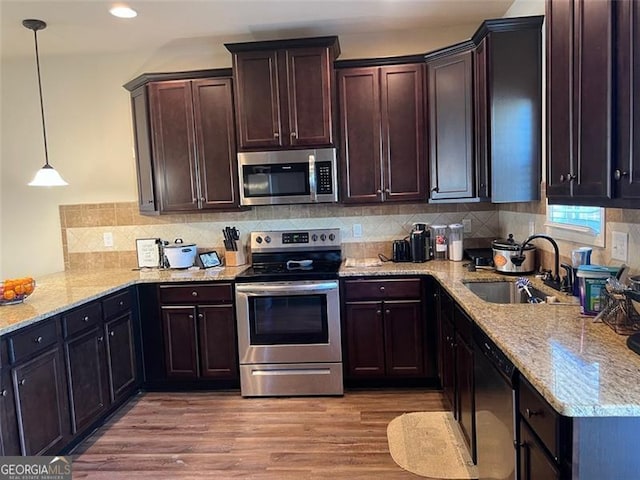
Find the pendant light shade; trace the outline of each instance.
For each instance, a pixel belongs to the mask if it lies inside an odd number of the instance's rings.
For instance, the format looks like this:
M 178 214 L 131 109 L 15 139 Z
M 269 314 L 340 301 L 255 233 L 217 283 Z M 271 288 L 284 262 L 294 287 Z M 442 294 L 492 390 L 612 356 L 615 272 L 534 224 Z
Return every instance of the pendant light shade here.
M 45 158 L 45 164 L 36 174 L 35 178 L 27 185 L 32 186 L 63 186 L 68 185 L 54 168 L 49 164 L 45 121 L 41 80 L 38 46 L 37 31 L 46 28 L 46 24 L 44 21 L 35 19 L 27 19 L 22 22 L 24 27 L 33 31 L 34 35 L 36 65 L 41 113 L 43 134 Z

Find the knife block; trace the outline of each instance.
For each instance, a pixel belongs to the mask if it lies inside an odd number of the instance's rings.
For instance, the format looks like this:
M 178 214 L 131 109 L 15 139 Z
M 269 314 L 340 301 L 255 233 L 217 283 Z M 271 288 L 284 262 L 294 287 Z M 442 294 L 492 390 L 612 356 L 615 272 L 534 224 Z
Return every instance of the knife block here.
M 242 243 L 238 242 L 237 244 L 238 250 L 236 251 L 225 250 L 224 258 L 226 266 L 239 266 L 247 264 L 247 259 L 244 247 Z

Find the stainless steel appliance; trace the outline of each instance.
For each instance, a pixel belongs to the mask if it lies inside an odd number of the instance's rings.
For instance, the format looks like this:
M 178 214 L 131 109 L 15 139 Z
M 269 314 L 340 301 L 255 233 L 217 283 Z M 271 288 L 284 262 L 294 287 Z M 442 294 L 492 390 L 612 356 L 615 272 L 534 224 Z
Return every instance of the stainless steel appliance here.
M 476 447 L 476 460 L 480 480 L 516 480 L 517 465 L 516 406 L 516 394 L 514 386 L 514 379 L 517 372 L 513 364 L 479 327 L 474 325 L 473 337 L 474 341 L 475 415 Z
M 522 250 L 524 258 L 521 263 L 519 259 L 521 244 L 515 241 L 510 233 L 507 239 L 497 239 L 492 241 L 493 259 L 493 263 L 496 271 L 503 273 L 514 274 L 526 274 L 535 272 L 536 260 L 536 247 L 528 242 Z M 517 261 L 511 261 L 515 257 Z
M 238 153 L 240 196 L 240 204 L 245 205 L 264 205 L 338 202 L 336 148 L 323 148 L 319 149 L 281 151 L 249 152 Z
M 236 278 L 236 301 L 241 384 L 242 396 L 343 395 L 343 389 L 338 272 L 342 258 L 339 228 L 318 230 L 304 230 L 252 232 L 250 242 L 252 266 Z

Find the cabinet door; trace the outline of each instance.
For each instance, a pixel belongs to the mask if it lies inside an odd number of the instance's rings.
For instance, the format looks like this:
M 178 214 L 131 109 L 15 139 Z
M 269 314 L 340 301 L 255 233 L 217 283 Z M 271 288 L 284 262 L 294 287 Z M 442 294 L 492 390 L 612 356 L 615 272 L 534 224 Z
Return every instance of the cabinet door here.
M 519 478 L 522 480 L 537 480 L 541 479 L 548 480 L 558 480 L 561 478 L 560 473 L 555 463 L 546 453 L 543 446 L 537 440 L 525 422 L 520 421 L 520 446 L 519 450 L 520 462 L 520 474 Z
M 427 180 L 424 143 L 423 66 L 414 64 L 381 68 L 380 73 L 382 142 L 382 183 L 384 187 L 383 197 L 385 201 L 426 200 L 426 184 Z
M 384 339 L 382 302 L 354 302 L 345 304 L 345 311 L 346 315 L 345 322 L 347 341 L 347 367 L 349 376 L 353 378 L 362 377 L 381 377 L 385 375 L 384 353 Z
M 456 369 L 457 391 L 457 407 L 458 413 L 457 417 L 466 442 L 470 449 L 473 458 L 475 458 L 474 451 L 474 421 L 475 416 L 474 407 L 474 365 L 473 352 L 469 345 L 458 335 L 456 335 Z
M 572 80 L 573 50 L 573 1 L 559 0 L 548 0 L 546 6 L 546 41 L 547 119 L 546 126 L 547 148 L 547 196 L 551 198 L 569 198 L 571 194 L 571 186 L 570 177 L 573 173 L 574 154 L 571 143 L 572 133 L 573 104 L 572 100 L 573 88 Z
M 109 404 L 104 343 L 104 331 L 101 325 L 64 343 L 65 359 L 68 384 L 72 432 L 74 434 L 88 426 L 104 412 Z
M 276 51 L 260 51 L 256 52 L 239 52 L 234 55 L 234 72 L 236 84 L 236 97 L 238 144 L 240 149 L 256 149 L 268 147 L 279 147 L 283 145 L 283 138 L 281 124 L 278 64 Z
M 366 203 L 379 202 L 382 198 L 381 163 L 382 159 L 380 121 L 379 68 L 353 68 L 338 71 L 341 135 L 342 169 L 342 201 L 346 203 Z
M 612 0 L 597 1 L 583 0 L 574 0 L 574 37 L 573 92 L 574 98 L 573 117 L 575 172 L 576 177 L 572 182 L 573 196 L 601 199 L 611 198 L 612 126 L 613 70 L 613 52 L 612 43 L 613 7 Z
M 475 50 L 474 86 L 475 84 L 474 99 L 475 150 L 476 168 L 476 180 L 478 196 L 482 198 L 488 198 L 490 194 L 489 189 L 490 174 L 489 169 L 489 128 L 488 95 L 487 76 L 488 72 L 487 63 L 487 50 L 488 38 L 484 38 L 480 43 Z
M 476 196 L 474 182 L 472 82 L 472 52 L 471 51 L 428 62 L 428 97 L 430 144 L 431 200 L 472 198 Z
M 110 321 L 105 324 L 106 342 L 108 361 L 108 371 L 111 402 L 116 402 L 122 397 L 126 395 L 131 388 L 135 387 L 137 380 L 137 375 L 135 355 L 135 348 L 133 334 L 133 321 L 131 313 L 127 313 Z
M 297 48 L 284 51 L 286 60 L 287 74 L 287 91 L 289 132 L 288 143 L 293 146 L 312 146 L 331 145 L 333 141 L 332 134 L 332 113 L 331 76 L 333 72 L 329 59 L 329 53 L 327 48 Z M 283 139 L 283 143 L 287 143 L 287 139 Z
M 444 396 L 449 402 L 451 409 L 457 418 L 458 414 L 456 396 L 456 370 L 455 339 L 455 331 L 453 325 L 450 320 L 444 319 L 441 322 L 441 344 L 442 352 L 441 356 L 442 366 L 442 375 L 441 380 Z
M 387 301 L 383 302 L 384 324 L 384 334 L 386 373 L 389 376 L 399 377 L 420 376 L 424 374 L 424 348 L 422 308 L 422 303 L 418 300 L 413 301 Z
M 17 456 L 21 455 L 15 403 L 9 370 L 5 369 L 4 371 L 0 371 L 0 456 Z
M 190 81 L 170 81 L 166 82 L 153 82 L 149 84 L 150 109 L 153 134 L 154 164 L 161 212 L 167 212 L 197 210 L 198 205 L 197 178 L 194 137 L 194 116 Z
M 142 86 L 131 92 L 131 103 L 133 119 L 134 139 L 137 173 L 138 198 L 139 208 L 140 212 L 154 212 L 156 208 L 154 180 L 152 161 L 151 139 L 149 126 L 150 124 L 147 91 L 147 86 Z
M 618 32 L 616 40 L 617 78 L 617 115 L 618 127 L 617 168 L 613 175 L 616 182 L 616 192 L 618 197 L 625 199 L 640 199 L 640 93 L 640 37 L 640 6 L 637 1 L 631 0 L 617 1 L 617 26 Z
M 235 132 L 233 114 L 231 79 L 225 78 L 193 81 L 192 86 L 194 107 L 199 186 L 200 208 L 205 209 L 228 208 L 238 206 L 237 186 L 237 162 L 235 146 Z
M 238 366 L 235 319 L 232 305 L 220 305 L 218 306 L 198 306 L 198 324 L 201 365 L 201 373 L 202 377 L 234 379 L 238 377 Z
M 196 306 L 175 307 L 171 306 L 162 306 L 162 312 L 163 330 L 164 336 L 166 373 L 168 377 L 181 378 L 197 378 L 199 374 L 198 361 L 198 349 L 196 333 Z
M 18 419 L 22 455 L 40 455 L 56 452 L 65 444 L 69 434 L 67 396 L 65 390 L 64 371 L 60 356 L 60 350 L 56 347 L 13 369 L 12 376 Z

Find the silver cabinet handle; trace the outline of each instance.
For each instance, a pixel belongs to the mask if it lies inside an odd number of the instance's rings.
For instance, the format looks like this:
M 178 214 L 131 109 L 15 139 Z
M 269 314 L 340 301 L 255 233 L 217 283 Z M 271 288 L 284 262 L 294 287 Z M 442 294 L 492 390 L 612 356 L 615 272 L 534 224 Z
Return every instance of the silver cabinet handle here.
M 3 389 L 1 393 L 0 391 L 0 396 L 5 397 L 7 396 L 7 390 L 5 389 Z
M 191 295 L 194 297 L 197 297 L 198 296 L 198 292 L 196 291 L 192 291 Z
M 391 313 L 389 309 L 386 309 L 385 312 L 386 315 L 389 315 Z
M 377 310 L 376 313 L 377 315 L 381 315 L 382 314 L 381 310 Z
M 113 330 L 109 332 L 109 336 L 114 337 L 115 333 Z
M 295 132 L 291 132 L 290 137 L 291 135 L 291 139 L 296 139 L 297 137 L 297 133 Z
M 99 336 L 97 339 L 98 343 L 102 343 L 104 339 L 104 337 L 103 336 Z
M 384 286 L 380 286 L 379 289 L 382 293 L 383 292 L 385 291 L 385 287 Z
M 376 192 L 377 194 L 381 194 L 382 192 L 382 190 L 381 189 L 377 189 Z
M 26 379 L 24 378 L 20 380 L 19 385 L 24 386 L 26 383 Z
M 629 174 L 629 172 L 618 170 L 620 169 L 616 169 L 614 172 L 614 179 L 618 181 L 622 179 L 623 177 L 627 177 Z
M 205 316 L 201 313 L 199 313 L 198 316 L 199 319 L 203 319 L 204 317 Z
M 439 187 L 437 186 L 435 186 L 431 188 L 431 191 L 437 193 L 439 192 Z
M 39 336 L 35 338 L 34 341 L 36 344 L 40 344 L 42 341 L 42 336 Z
M 83 322 L 88 322 L 89 320 L 89 316 L 84 316 L 83 318 Z
M 195 317 L 191 314 L 189 314 L 188 317 L 189 319 L 193 319 Z
M 280 135 L 279 134 L 278 132 L 274 132 L 273 137 L 274 135 L 274 139 L 278 139 Z

